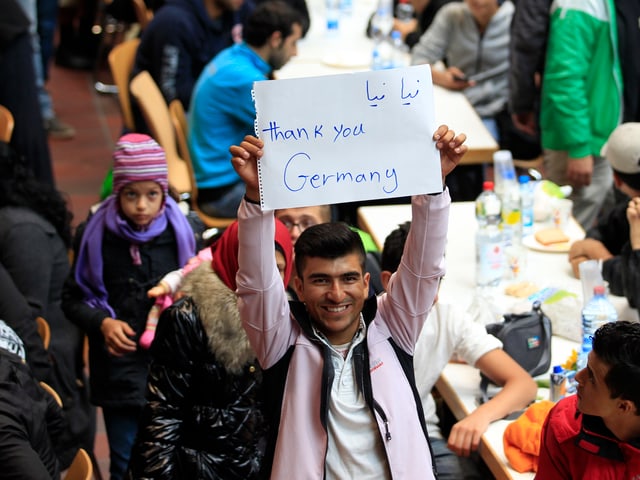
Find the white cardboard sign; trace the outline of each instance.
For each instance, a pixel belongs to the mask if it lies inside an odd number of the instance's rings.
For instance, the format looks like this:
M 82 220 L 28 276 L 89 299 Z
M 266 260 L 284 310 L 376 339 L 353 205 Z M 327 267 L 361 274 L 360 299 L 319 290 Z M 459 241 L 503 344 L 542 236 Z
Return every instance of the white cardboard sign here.
M 256 110 L 256 135 L 264 141 L 264 155 L 259 163 L 261 205 L 264 210 L 397 197 L 440 192 L 442 188 L 440 159 L 432 137 L 436 129 L 431 73 L 428 64 L 406 68 L 306 78 L 256 82 L 253 87 Z

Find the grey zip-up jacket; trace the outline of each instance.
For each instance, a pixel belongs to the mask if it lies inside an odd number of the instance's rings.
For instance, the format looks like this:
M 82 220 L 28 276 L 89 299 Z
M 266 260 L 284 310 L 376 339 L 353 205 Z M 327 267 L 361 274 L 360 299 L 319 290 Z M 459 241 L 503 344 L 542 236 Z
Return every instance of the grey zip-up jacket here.
M 505 108 L 509 95 L 509 59 L 510 25 L 515 6 L 509 1 L 505 1 L 490 21 L 485 32 L 481 34 L 466 2 L 453 2 L 442 7 L 438 12 L 432 24 L 412 50 L 412 64 L 432 64 L 446 60 L 448 66 L 456 66 L 468 77 L 472 79 L 479 74 L 477 84 L 466 88 L 463 92 L 478 113 L 482 117 L 494 116 Z

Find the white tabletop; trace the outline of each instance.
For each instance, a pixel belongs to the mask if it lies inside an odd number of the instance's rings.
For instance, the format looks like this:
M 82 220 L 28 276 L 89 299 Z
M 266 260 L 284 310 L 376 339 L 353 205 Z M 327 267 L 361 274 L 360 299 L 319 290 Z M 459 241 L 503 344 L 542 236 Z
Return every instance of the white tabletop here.
M 325 25 L 324 8 L 322 1 L 313 0 L 309 5 L 311 20 L 311 27 L 306 37 L 298 41 L 298 55 L 290 60 L 284 67 L 275 73 L 276 79 L 285 79 L 340 74 L 370 70 L 373 42 L 365 35 L 367 22 L 375 8 L 375 2 L 369 0 L 355 1 L 353 15 L 341 18 L 342 23 L 339 38 L 327 36 Z M 498 145 L 484 125 L 464 94 L 434 86 L 435 115 L 437 124 L 445 124 L 457 132 L 465 132 L 468 138 L 466 143 L 469 150 L 461 162 L 466 163 L 485 163 L 492 162 L 492 154 L 498 149 Z
M 440 301 L 459 304 L 464 308 L 469 307 L 474 299 L 475 289 L 475 234 L 477 227 L 475 216 L 475 206 L 473 202 L 454 202 L 451 206 L 446 253 L 446 274 L 439 293 Z M 476 408 L 480 381 L 479 370 L 469 365 L 450 363 L 445 368 L 436 386 L 456 417 L 460 419 Z M 573 276 L 566 253 L 551 253 L 527 248 L 527 279 L 541 288 L 554 287 L 569 291 L 582 298 L 581 282 Z M 407 204 L 364 207 L 358 209 L 359 226 L 372 235 L 375 241 L 381 248 L 387 235 L 401 223 L 411 219 L 411 206 Z M 501 420 L 491 424 L 484 436 L 479 452 L 497 479 L 532 479 L 534 475 L 530 472 L 521 474 L 512 469 L 508 464 L 503 447 L 502 436 L 509 421 Z M 574 348 L 579 348 L 577 343 L 554 335 L 552 343 L 552 365 L 564 363 Z M 626 298 L 609 295 L 610 299 L 616 308 L 620 319 L 638 320 L 638 311 L 630 308 Z M 585 235 L 574 221 L 568 235 L 575 239 Z M 522 302 L 511 297 L 512 304 L 504 294 L 500 299 L 505 310 Z M 575 322 L 580 323 L 579 308 L 572 312 L 575 317 Z M 548 390 L 541 389 L 538 395 L 547 398 Z

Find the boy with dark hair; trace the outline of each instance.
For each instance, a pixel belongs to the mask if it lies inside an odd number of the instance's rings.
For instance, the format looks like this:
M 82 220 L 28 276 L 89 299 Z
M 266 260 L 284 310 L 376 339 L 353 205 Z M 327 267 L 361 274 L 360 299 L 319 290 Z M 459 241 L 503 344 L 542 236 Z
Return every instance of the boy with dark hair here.
M 483 325 L 473 321 L 469 314 L 457 306 L 437 302 L 437 297 L 416 343 L 414 358 L 414 368 L 416 385 L 424 411 L 425 420 L 440 480 L 477 479 L 483 478 L 475 456 L 480 440 L 490 423 L 528 405 L 536 396 L 537 386 L 529 374 L 502 350 L 502 342 L 488 333 Z M 431 392 L 442 370 L 454 354 L 480 370 L 502 388 L 495 396 L 477 408 L 466 417 L 454 424 L 447 439 L 441 432 L 434 399 Z M 385 240 L 381 258 L 381 282 L 386 289 L 392 275 L 399 267 L 403 250 L 412 222 L 405 222 L 389 234 Z
M 536 478 L 546 480 L 577 478 L 638 478 L 640 474 L 640 323 L 619 321 L 605 324 L 596 331 L 593 338 L 593 349 L 589 354 L 587 366 L 576 374 L 575 378 L 578 383 L 577 394 L 562 399 L 550 412 L 543 427 L 538 471 Z

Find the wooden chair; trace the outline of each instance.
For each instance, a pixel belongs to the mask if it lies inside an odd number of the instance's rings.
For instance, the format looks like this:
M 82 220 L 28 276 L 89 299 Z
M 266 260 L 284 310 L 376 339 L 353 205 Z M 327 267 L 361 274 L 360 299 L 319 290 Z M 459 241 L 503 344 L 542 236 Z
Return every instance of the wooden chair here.
M 130 131 L 135 131 L 135 127 L 131 104 L 129 89 L 129 82 L 131 73 L 133 69 L 136 52 L 141 39 L 135 38 L 123 42 L 113 47 L 108 56 L 108 61 L 112 76 L 117 87 L 117 92 L 124 126 Z
M 10 142 L 15 123 L 14 122 L 14 118 L 11 112 L 4 106 L 0 105 L 0 140 L 6 143 Z
M 42 388 L 53 397 L 57 404 L 62 408 L 63 404 L 60 396 L 51 386 L 46 383 L 42 381 L 38 382 Z
M 40 316 L 36 318 L 37 328 L 38 333 L 42 339 L 44 348 L 48 350 L 50 342 L 51 336 L 50 327 L 48 323 L 44 318 Z
M 187 142 L 187 121 L 184 109 L 182 103 L 179 99 L 175 99 L 169 103 L 169 110 L 172 123 L 175 130 L 178 152 L 185 162 L 188 168 L 192 187 L 191 192 L 191 205 L 193 209 L 208 228 L 226 228 L 236 219 L 232 219 L 210 216 L 201 211 L 197 202 L 197 186 L 193 167 Z
M 83 448 L 79 448 L 75 457 L 69 468 L 64 476 L 64 480 L 91 480 L 93 477 L 93 465 L 90 456 Z
M 182 197 L 184 193 L 189 196 L 192 190 L 191 180 L 187 164 L 178 154 L 175 133 L 171 121 L 168 107 L 160 90 L 148 71 L 143 71 L 134 77 L 130 84 L 130 91 L 138 103 L 148 126 L 155 140 L 163 147 L 167 159 L 169 183 L 178 193 Z

